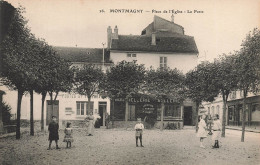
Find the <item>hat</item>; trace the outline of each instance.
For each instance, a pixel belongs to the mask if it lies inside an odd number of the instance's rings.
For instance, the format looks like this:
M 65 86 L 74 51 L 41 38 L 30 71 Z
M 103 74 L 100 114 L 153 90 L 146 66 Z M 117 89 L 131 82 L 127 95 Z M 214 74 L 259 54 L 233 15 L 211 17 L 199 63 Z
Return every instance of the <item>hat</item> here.
M 137 118 L 137 121 L 141 121 L 141 118 Z

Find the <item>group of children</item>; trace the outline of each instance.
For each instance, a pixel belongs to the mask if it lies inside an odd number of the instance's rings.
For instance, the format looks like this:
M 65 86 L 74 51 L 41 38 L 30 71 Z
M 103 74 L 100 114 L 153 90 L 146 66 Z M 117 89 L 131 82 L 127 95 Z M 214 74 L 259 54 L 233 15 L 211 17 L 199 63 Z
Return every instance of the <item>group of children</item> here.
M 49 132 L 49 145 L 48 150 L 51 150 L 51 145 L 53 140 L 55 141 L 56 145 L 56 149 L 60 149 L 58 145 L 59 135 L 58 130 L 59 132 L 59 126 L 57 122 L 57 118 L 54 116 L 52 116 L 52 120 L 49 124 L 48 130 Z M 71 127 L 71 123 L 68 122 L 64 131 L 65 135 L 63 141 L 67 143 L 66 148 L 71 148 L 71 143 L 74 141 L 72 135 L 73 131 Z
M 48 128 L 49 132 L 49 146 L 48 150 L 52 149 L 51 148 L 52 141 L 54 140 L 56 144 L 56 149 L 61 149 L 58 147 L 59 133 L 58 135 L 59 126 L 57 122 L 57 117 L 53 116 Z M 219 118 L 220 117 L 216 114 L 214 117 L 213 126 L 212 128 L 213 132 L 212 139 L 214 143 L 215 144 L 211 147 L 214 148 L 219 148 L 219 140 L 221 133 L 221 124 Z M 207 137 L 208 133 L 207 130 L 207 126 L 205 120 L 206 116 L 204 115 L 203 114 L 198 125 L 198 131 L 197 135 L 200 139 L 200 145 L 201 149 L 206 147 L 203 145 L 203 139 Z M 140 147 L 144 147 L 142 143 L 142 138 L 144 126 L 141 121 L 141 118 L 137 118 L 137 123 L 134 128 L 136 132 L 135 131 L 136 143 L 136 147 L 138 147 L 138 138 L 140 141 Z M 68 122 L 64 131 L 65 135 L 63 141 L 67 143 L 67 148 L 71 148 L 71 143 L 74 141 L 72 135 L 73 132 L 71 127 L 71 123 Z
M 213 132 L 212 136 L 212 140 L 214 144 L 212 147 L 213 148 L 219 148 L 219 141 L 221 134 L 221 123 L 219 119 L 219 115 L 217 114 L 215 114 L 213 118 L 213 124 L 212 128 Z M 201 138 L 200 139 L 200 146 L 201 148 L 205 148 L 205 146 L 203 144 L 203 139 L 207 137 L 208 134 L 207 127 L 205 120 L 206 116 L 204 115 L 202 115 L 200 119 L 200 122 L 198 124 L 198 128 L 199 128 L 197 133 L 197 137 Z
M 59 132 L 59 126 L 57 122 L 57 118 L 54 116 L 52 116 L 52 120 L 49 124 L 48 130 L 49 132 L 49 145 L 48 150 L 51 150 L 51 147 L 52 141 L 55 141 L 56 145 L 56 149 L 60 149 L 58 145 L 59 135 L 58 130 Z M 144 147 L 142 144 L 142 138 L 144 126 L 141 122 L 141 118 L 139 118 L 137 119 L 137 123 L 135 126 L 136 134 L 135 132 L 136 140 L 136 147 L 138 147 L 138 138 L 140 141 L 140 146 L 143 147 Z M 71 127 L 71 123 L 68 122 L 64 131 L 65 135 L 63 141 L 67 143 L 66 148 L 71 148 L 71 144 L 74 140 L 72 136 L 73 131 Z M 90 134 L 87 135 L 90 136 Z M 89 134 L 89 131 L 88 132 Z

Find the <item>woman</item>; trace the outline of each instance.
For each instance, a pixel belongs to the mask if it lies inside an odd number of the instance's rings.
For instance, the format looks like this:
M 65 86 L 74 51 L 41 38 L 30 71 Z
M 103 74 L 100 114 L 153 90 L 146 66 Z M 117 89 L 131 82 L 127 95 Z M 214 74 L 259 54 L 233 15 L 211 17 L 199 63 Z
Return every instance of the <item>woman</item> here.
M 207 137 L 207 130 L 206 132 L 207 126 L 205 120 L 206 116 L 204 115 L 202 115 L 202 116 L 199 123 L 198 124 L 198 128 L 199 128 L 198 130 L 197 137 L 201 138 L 200 139 L 200 146 L 201 148 L 205 148 L 203 144 L 203 139 Z
M 87 116 L 85 120 L 86 120 L 87 124 L 86 122 L 87 126 L 87 130 L 88 136 L 93 136 L 94 128 L 94 117 L 92 112 L 89 113 L 91 114 Z

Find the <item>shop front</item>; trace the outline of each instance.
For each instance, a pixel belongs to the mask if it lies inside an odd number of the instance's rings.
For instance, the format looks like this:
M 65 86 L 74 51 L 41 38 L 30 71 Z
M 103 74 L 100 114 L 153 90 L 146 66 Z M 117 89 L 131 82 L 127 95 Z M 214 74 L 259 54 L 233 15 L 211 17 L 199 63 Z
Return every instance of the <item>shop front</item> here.
M 185 105 L 186 101 L 182 103 L 179 103 L 173 99 L 155 99 L 148 97 L 133 97 L 129 98 L 127 104 L 124 98 L 117 98 L 112 101 L 111 106 L 111 118 L 114 127 L 130 127 L 134 126 L 137 118 L 141 118 L 147 128 L 156 127 L 160 127 L 161 115 L 162 107 L 162 103 L 164 103 L 163 116 L 164 127 L 167 128 L 170 124 L 172 128 L 183 128 L 185 118 L 185 124 L 192 125 L 192 120 L 193 108 L 189 105 Z M 128 105 L 127 111 L 126 109 L 126 105 Z
M 246 113 L 245 124 L 248 126 L 252 126 L 256 125 L 259 126 L 260 124 L 260 96 L 253 96 L 255 97 L 250 97 L 246 99 L 246 104 L 245 115 Z M 228 116 L 227 125 L 236 126 L 241 126 L 242 124 L 242 120 L 243 114 L 242 116 L 243 105 L 243 101 L 242 99 L 238 99 L 238 100 L 229 101 L 227 102 L 228 108 Z

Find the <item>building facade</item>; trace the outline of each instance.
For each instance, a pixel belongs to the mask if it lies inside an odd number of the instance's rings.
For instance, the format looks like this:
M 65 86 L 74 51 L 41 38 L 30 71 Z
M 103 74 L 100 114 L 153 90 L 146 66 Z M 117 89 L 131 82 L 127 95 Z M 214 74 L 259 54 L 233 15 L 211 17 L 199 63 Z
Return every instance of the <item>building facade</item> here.
M 226 115 L 226 125 L 235 126 L 241 126 L 242 124 L 242 119 L 243 99 L 243 92 L 241 91 L 232 91 L 228 97 Z M 246 114 L 246 118 L 245 122 L 247 126 L 259 126 L 260 124 L 260 94 L 249 93 L 247 98 L 246 99 L 246 108 L 245 112 Z M 206 114 L 212 116 L 215 114 L 219 114 L 220 115 L 220 119 L 222 120 L 223 112 L 223 105 L 222 96 L 220 95 L 214 100 L 216 101 L 211 102 L 203 103 L 203 106 Z
M 107 28 L 107 49 L 93 48 L 63 47 L 53 47 L 59 56 L 72 63 L 72 67 L 75 66 L 80 67 L 86 64 L 92 64 L 103 69 L 105 72 L 113 63 L 116 64 L 122 60 L 129 61 L 135 60 L 138 64 L 143 64 L 147 68 L 153 67 L 155 69 L 165 67 L 176 68 L 185 73 L 197 66 L 198 50 L 194 38 L 184 34 L 184 28 L 174 22 L 173 15 L 171 21 L 166 20 L 155 15 L 153 22 L 143 29 L 140 35 L 119 35 L 117 25 L 112 33 L 111 27 Z M 64 126 L 67 121 L 72 122 L 72 125 L 82 127 L 84 126 L 84 119 L 89 111 L 93 111 L 95 115 L 101 115 L 100 125 L 105 127 L 105 115 L 111 112 L 118 112 L 110 114 L 113 122 L 113 126 L 118 127 L 125 126 L 125 106 L 123 98 L 117 98 L 111 103 L 109 98 L 103 98 L 97 94 L 91 98 L 90 110 L 87 110 L 88 104 L 87 97 L 74 93 L 59 93 L 54 105 L 54 110 L 51 112 L 50 97 L 47 95 L 44 108 L 44 120 L 45 126 L 50 122 L 52 114 L 58 117 L 59 124 Z M 169 123 L 173 123 L 176 127 L 181 128 L 185 125 L 194 125 L 195 121 L 195 105 L 191 100 L 186 100 L 181 103 L 171 99 L 159 100 L 154 99 L 149 96 L 137 96 L 129 99 L 129 110 L 127 118 L 129 124 L 134 123 L 137 117 L 141 117 L 143 120 L 153 122 L 156 126 L 160 120 L 161 106 L 161 102 L 165 102 L 164 117 L 165 126 Z M 16 118 L 17 100 L 17 92 L 4 89 L 7 93 L 4 97 L 4 101 L 8 103 L 12 108 L 13 118 Z M 28 122 L 30 118 L 30 99 L 29 94 L 25 94 L 22 101 L 21 114 L 21 119 Z M 40 123 L 41 115 L 41 96 L 35 93 L 34 98 L 34 119 L 36 123 Z
M 184 28 L 174 22 L 174 16 L 171 21 L 166 20 L 155 15 L 152 23 L 142 30 L 141 35 L 118 35 L 119 28 L 116 25 L 113 33 L 110 25 L 107 29 L 107 48 L 110 52 L 110 60 L 115 63 L 117 63 L 123 60 L 128 61 L 136 61 L 137 64 L 143 64 L 147 69 L 151 67 L 155 69 L 159 68 L 168 67 L 172 69 L 176 68 L 185 74 L 190 70 L 197 66 L 198 50 L 194 38 L 184 34 Z M 148 96 L 139 96 L 137 97 L 129 98 L 128 103 L 129 101 L 128 110 L 129 110 L 127 118 L 125 116 L 125 100 L 122 98 L 116 98 L 112 108 L 111 106 L 111 114 L 113 122 L 116 127 L 129 125 L 133 124 L 137 117 L 141 117 L 144 121 L 150 119 L 152 124 L 158 125 L 161 117 L 161 102 L 165 102 L 164 116 L 163 120 L 166 128 L 168 123 L 172 124 L 176 127 L 181 128 L 185 125 L 193 125 L 195 122 L 195 104 L 189 100 L 185 100 L 182 104 L 171 99 L 159 100 L 153 99 Z M 129 122 L 125 122 L 126 119 Z
M 109 98 L 102 98 L 99 94 L 94 94 L 91 100 L 90 106 L 90 110 L 87 110 L 88 104 L 88 100 L 87 96 L 74 93 L 73 92 L 69 93 L 60 92 L 57 97 L 57 99 L 54 104 L 54 108 L 52 112 L 51 107 L 50 97 L 47 93 L 45 104 L 44 102 L 44 126 L 48 125 L 50 121 L 52 116 L 57 116 L 60 126 L 65 126 L 65 123 L 69 121 L 72 123 L 72 126 L 85 127 L 85 119 L 87 114 L 91 111 L 94 113 L 94 116 L 100 116 L 99 125 L 101 126 L 105 126 L 105 115 L 110 113 L 110 102 Z M 66 47 L 54 47 L 55 52 L 67 61 L 72 63 L 72 67 L 81 67 L 85 64 L 93 64 L 98 67 L 105 70 L 112 64 L 109 60 L 109 55 L 107 51 L 103 49 L 99 48 L 88 48 Z M 30 116 L 30 96 L 27 92 L 22 98 L 21 109 L 21 116 L 22 126 L 25 126 L 29 124 Z M 17 118 L 16 114 L 17 108 L 17 91 L 9 91 L 6 87 L 0 88 L 6 92 L 2 100 L 11 106 L 13 119 Z M 36 127 L 40 127 L 41 113 L 41 95 L 34 93 L 34 118 Z

